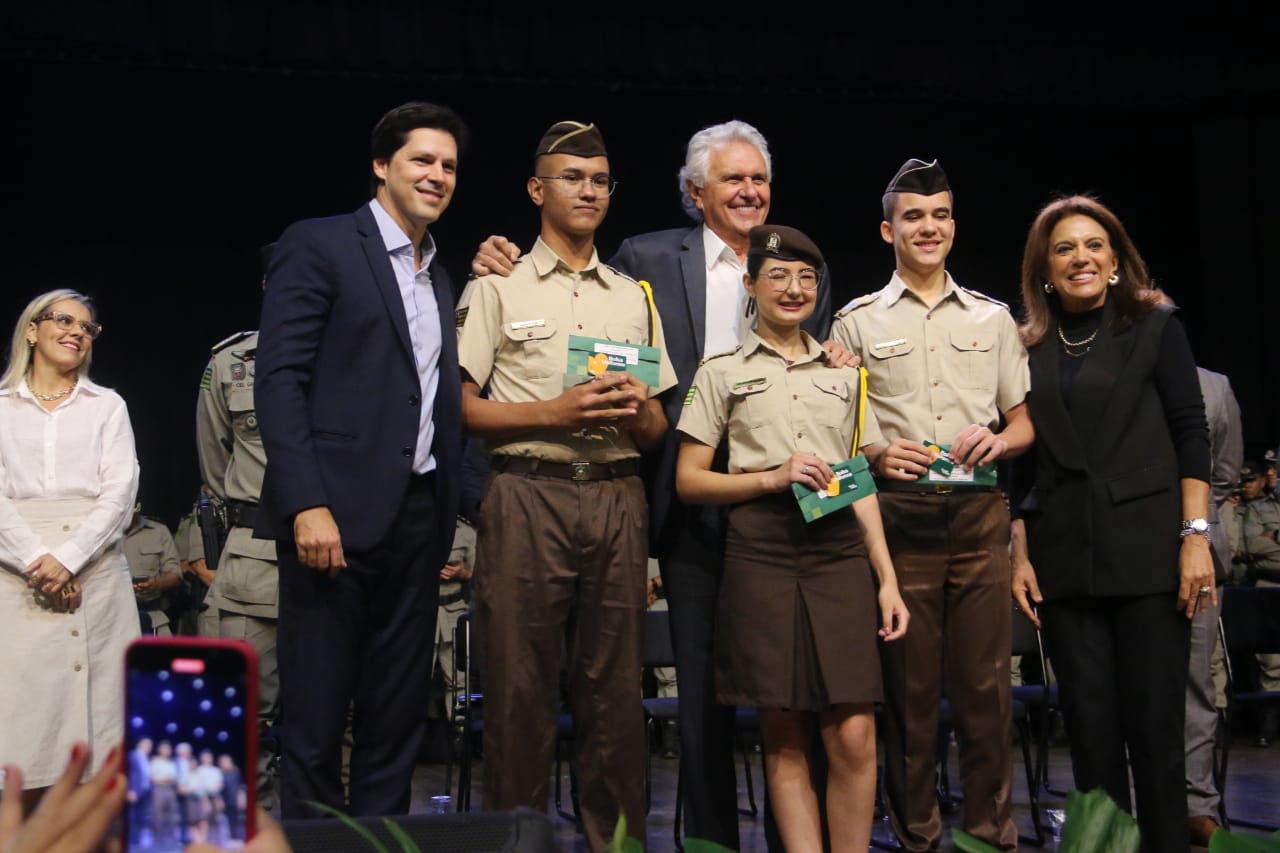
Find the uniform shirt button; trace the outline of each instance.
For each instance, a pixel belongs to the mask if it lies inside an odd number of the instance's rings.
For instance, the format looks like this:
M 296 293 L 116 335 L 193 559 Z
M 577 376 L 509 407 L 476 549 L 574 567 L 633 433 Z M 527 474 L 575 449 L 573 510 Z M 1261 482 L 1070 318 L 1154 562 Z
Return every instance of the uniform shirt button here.
M 71 633 L 72 637 L 78 637 L 79 633 L 78 629 L 73 629 Z
M 939 386 L 939 384 L 940 384 L 938 380 L 932 380 L 931 384 L 935 387 Z
M 937 415 L 936 418 L 937 421 L 941 421 L 943 418 L 943 416 L 941 415 Z
M 73 668 L 74 672 L 79 672 L 82 670 L 82 666 L 80 664 L 76 664 Z
M 417 406 L 420 402 L 420 396 L 416 394 L 412 394 L 408 399 L 408 401 L 411 406 Z
M 411 457 L 413 453 L 413 449 L 408 446 L 402 447 L 402 455 L 406 458 Z
M 794 394 L 793 395 L 793 400 L 798 400 L 798 395 Z
M 582 324 L 577 324 L 577 328 L 578 330 L 582 330 L 583 328 Z
M 803 438 L 804 436 L 803 432 L 802 431 L 797 433 L 797 438 Z
M 929 351 L 931 352 L 935 352 L 936 350 L 936 346 L 930 346 Z

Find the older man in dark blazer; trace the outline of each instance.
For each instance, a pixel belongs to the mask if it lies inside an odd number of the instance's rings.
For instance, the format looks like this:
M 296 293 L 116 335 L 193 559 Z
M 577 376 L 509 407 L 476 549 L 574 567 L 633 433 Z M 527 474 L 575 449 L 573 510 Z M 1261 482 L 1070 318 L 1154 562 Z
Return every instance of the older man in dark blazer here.
M 279 663 L 283 720 L 283 807 L 285 818 L 314 816 L 309 800 L 360 815 L 408 813 L 413 766 L 425 724 L 440 569 L 447 559 L 456 517 L 461 449 L 460 388 L 450 279 L 435 260 L 435 245 L 427 228 L 448 208 L 466 128 L 452 110 L 415 101 L 387 112 L 372 131 L 373 200 L 352 214 L 296 223 L 283 232 L 268 272 L 257 361 L 255 401 L 269 461 L 255 533 L 280 541 Z M 341 781 L 343 731 L 350 704 L 355 703 L 348 800 Z

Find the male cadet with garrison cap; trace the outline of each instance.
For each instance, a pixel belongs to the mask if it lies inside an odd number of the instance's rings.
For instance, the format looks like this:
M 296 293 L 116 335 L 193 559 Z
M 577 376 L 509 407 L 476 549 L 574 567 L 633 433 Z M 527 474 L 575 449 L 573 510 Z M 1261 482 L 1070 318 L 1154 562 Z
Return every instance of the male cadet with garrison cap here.
M 1025 403 L 1029 385 L 1027 356 L 1005 305 L 956 284 L 944 267 L 955 232 L 952 193 L 939 163 L 910 159 L 893 178 L 884 193 L 881 237 L 895 248 L 896 272 L 884 289 L 854 300 L 837 314 L 832 335 L 860 357 L 868 372 L 868 400 L 888 443 L 866 449 L 879 485 L 882 517 L 902 596 L 913 620 L 906 638 L 881 647 L 886 711 L 883 733 L 889 813 L 897 836 L 907 851 L 938 850 L 942 831 L 936 794 L 935 759 L 939 702 L 945 686 L 955 716 L 964 800 L 963 830 L 1001 849 L 1016 849 L 1017 833 L 1012 819 L 1009 703 L 1011 624 L 1010 518 L 990 464 L 1026 452 L 1034 437 Z M 950 475 L 929 468 L 936 455 L 924 442 L 946 449 L 956 464 Z M 1007 425 L 997 432 L 1002 413 Z
M 541 212 L 541 236 L 508 277 L 492 275 L 473 280 L 459 342 L 464 417 L 468 430 L 487 439 L 494 473 L 485 500 L 478 542 L 475 591 L 485 672 L 485 808 L 546 808 L 555 734 L 561 653 L 568 626 L 570 702 L 576 728 L 575 751 L 583 825 L 590 850 L 605 850 L 620 812 L 626 815 L 629 835 L 644 840 L 646 741 L 638 691 L 644 622 L 648 513 L 639 470 L 639 451 L 661 442 L 668 426 L 658 396 L 676 383 L 657 315 L 640 284 L 599 262 L 593 237 L 608 209 L 613 182 L 603 139 L 594 125 L 559 121 L 540 140 L 526 190 Z M 570 345 L 585 346 L 590 353 L 586 382 L 570 376 Z M 614 354 L 622 357 L 628 369 L 600 372 Z M 657 348 L 646 360 L 636 345 Z
M 266 466 L 266 454 L 259 431 L 254 396 L 258 331 L 239 331 L 215 345 L 201 379 L 196 416 L 197 445 L 202 476 L 212 493 L 225 503 L 229 530 L 199 624 L 200 635 L 245 641 L 254 648 L 258 658 L 258 803 L 269 810 L 276 805 L 275 783 L 270 773 L 277 749 L 268 734 L 278 711 L 279 684 L 276 647 L 278 576 L 275 541 L 253 538 L 253 529 Z M 263 269 L 269 262 L 272 245 L 262 249 Z
M 177 547 L 167 527 L 156 520 L 143 516 L 140 503 L 135 506 L 133 516 L 125 532 L 122 544 L 139 610 L 148 616 L 153 634 L 169 637 L 173 632 L 167 612 L 169 605 L 169 593 L 181 584 L 182 577 Z

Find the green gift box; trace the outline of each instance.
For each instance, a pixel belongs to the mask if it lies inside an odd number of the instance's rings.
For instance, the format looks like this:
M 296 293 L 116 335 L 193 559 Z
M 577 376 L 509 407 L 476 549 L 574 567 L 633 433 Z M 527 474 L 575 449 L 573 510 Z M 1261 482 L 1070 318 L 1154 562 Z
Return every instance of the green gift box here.
M 627 371 L 650 386 L 657 386 L 659 382 L 660 349 L 653 347 L 582 336 L 569 335 L 566 384 L 576 384 L 606 371 Z
M 865 456 L 859 455 L 831 466 L 835 476 L 838 492 L 834 495 L 829 492 L 816 492 L 799 483 L 792 483 L 792 489 L 806 521 L 811 522 L 844 508 L 863 498 L 875 494 L 877 490 Z

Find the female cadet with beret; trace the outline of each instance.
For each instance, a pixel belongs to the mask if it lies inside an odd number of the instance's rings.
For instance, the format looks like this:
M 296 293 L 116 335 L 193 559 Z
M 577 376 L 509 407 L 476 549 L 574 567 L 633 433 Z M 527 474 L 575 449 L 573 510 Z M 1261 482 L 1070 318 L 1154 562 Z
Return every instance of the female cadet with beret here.
M 908 619 L 887 549 L 874 493 L 854 503 L 852 514 L 838 511 L 807 524 L 792 492 L 793 482 L 822 493 L 834 479 L 832 465 L 849 457 L 858 423 L 859 375 L 854 368 L 830 369 L 820 345 L 799 327 L 813 313 L 823 260 L 820 251 L 802 232 L 785 226 L 767 225 L 752 228 L 744 286 L 758 306 L 758 325 L 735 351 L 707 359 L 696 373 L 678 429 L 682 433 L 676 485 L 681 498 L 689 503 L 730 504 L 723 582 L 718 603 L 715 643 L 717 698 L 723 704 L 759 707 L 771 804 L 787 851 L 822 850 L 822 834 L 807 752 L 815 722 L 819 727 L 830 763 L 827 797 L 832 850 L 866 850 L 869 842 L 876 774 L 873 703 L 882 697 L 876 635 L 890 641 L 905 634 Z M 716 447 L 728 436 L 728 474 L 712 471 Z M 867 413 L 862 445 L 881 438 L 873 415 Z

